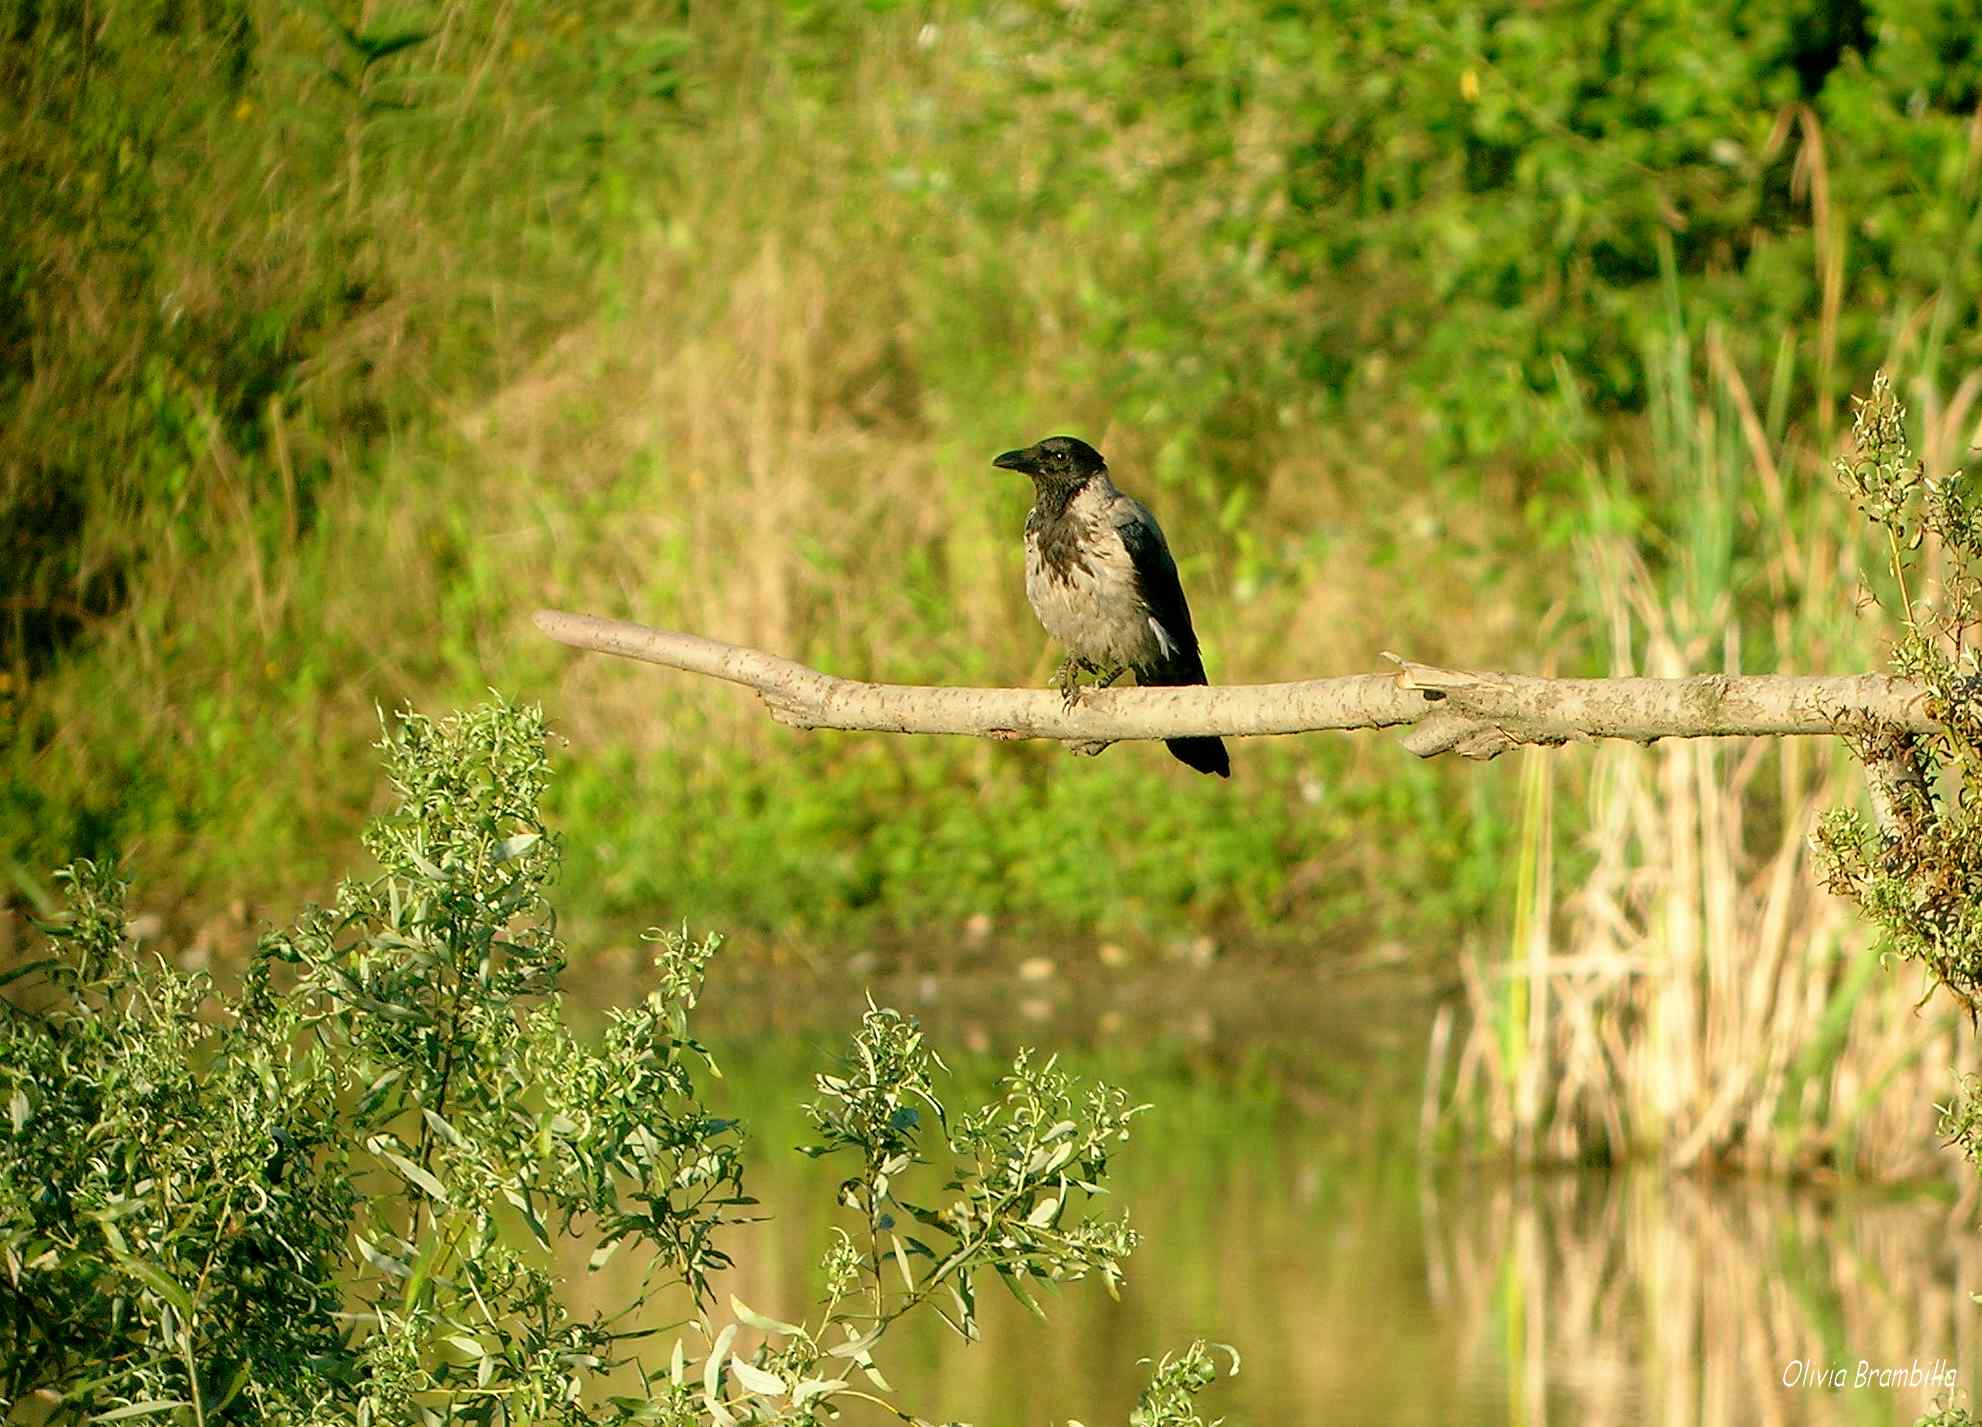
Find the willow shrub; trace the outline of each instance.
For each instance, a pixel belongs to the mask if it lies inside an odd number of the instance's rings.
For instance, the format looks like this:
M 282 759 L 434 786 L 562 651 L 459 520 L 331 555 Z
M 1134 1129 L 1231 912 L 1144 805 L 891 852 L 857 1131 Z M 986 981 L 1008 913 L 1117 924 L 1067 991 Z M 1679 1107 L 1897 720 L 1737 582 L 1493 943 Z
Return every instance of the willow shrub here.
M 50 1420 L 715 1423 L 826 1421 L 853 1397 L 881 1402 L 906 1422 L 874 1356 L 892 1322 L 928 1307 L 974 1338 L 976 1285 L 996 1278 L 1029 1303 L 1028 1283 L 1100 1276 L 1113 1290 L 1135 1234 L 1093 1206 L 1137 1109 L 1119 1089 L 1075 1086 L 1049 1062 L 1020 1057 L 993 1102 L 958 1114 L 943 1102 L 940 1061 L 908 1018 L 871 1008 L 837 1071 L 816 1078 L 814 1153 L 851 1159 L 840 1197 L 855 1217 L 823 1247 L 824 1301 L 802 1321 L 781 1321 L 734 1301 L 718 1316 L 708 1276 L 728 1264 L 719 1235 L 745 1205 L 743 1136 L 702 1098 L 714 1060 L 689 1027 L 716 940 L 655 931 L 655 987 L 637 1007 L 614 1011 L 596 1045 L 573 1036 L 556 986 L 566 960 L 546 890 L 559 865 L 559 843 L 538 814 L 549 771 L 541 712 L 494 704 L 439 720 L 403 714 L 382 745 L 397 804 L 365 833 L 380 870 L 262 939 L 237 995 L 144 952 L 126 925 L 125 888 L 110 869 L 80 862 L 64 871 L 68 913 L 48 927 L 49 955 L 11 974 L 0 1037 L 0 1413 L 33 1395 Z M 1216 1375 L 1206 1346 L 1159 1362 L 1133 1419 L 1142 1427 L 1196 1422 L 1192 1400 Z M 587 1317 L 567 1307 L 569 1237 L 589 1243 L 588 1273 L 622 1253 L 642 1256 L 629 1301 Z M 767 1336 L 748 1354 L 733 1347 L 740 1325 Z
M 1927 710 L 1939 726 L 1926 736 L 1897 733 L 1841 710 L 1840 725 L 1866 766 L 1880 815 L 1876 828 L 1854 809 L 1827 814 L 1816 841 L 1830 888 L 1853 901 L 1877 930 L 1887 953 L 1915 963 L 1974 1017 L 1982 1003 L 1982 810 L 1973 792 L 1982 782 L 1982 680 L 1978 680 L 1975 629 L 1982 616 L 1982 504 L 1961 471 L 1930 476 L 1906 437 L 1904 409 L 1883 374 L 1856 410 L 1853 456 L 1836 462 L 1836 476 L 1845 493 L 1886 538 L 1890 594 L 1883 596 L 1900 624 L 1894 651 L 1894 670 L 1924 686 Z

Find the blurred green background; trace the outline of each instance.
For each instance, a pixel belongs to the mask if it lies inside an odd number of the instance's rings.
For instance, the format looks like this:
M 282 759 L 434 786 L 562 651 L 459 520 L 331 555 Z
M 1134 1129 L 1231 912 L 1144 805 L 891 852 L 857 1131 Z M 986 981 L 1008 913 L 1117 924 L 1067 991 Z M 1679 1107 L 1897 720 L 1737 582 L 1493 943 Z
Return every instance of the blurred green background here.
M 1822 473 L 1875 366 L 1893 369 L 1935 460 L 1964 451 L 1982 291 L 1982 32 L 1968 3 L 1589 4 L 925 3 L 276 4 L 257 0 L 6 0 L 0 18 L 0 845 L 16 909 L 38 905 L 51 865 L 123 851 L 161 916 L 212 941 L 251 929 L 352 864 L 359 819 L 376 801 L 377 706 L 457 706 L 494 689 L 545 703 L 567 739 L 553 815 L 569 839 L 566 904 L 609 928 L 684 918 L 778 948 L 1075 933 L 1170 948 L 1218 940 L 1431 951 L 1508 925 L 1524 824 L 1511 766 L 1423 766 L 1370 734 L 1244 742 L 1230 786 L 1193 777 L 1148 745 L 1076 761 L 1055 746 L 785 733 L 736 690 L 553 647 L 526 620 L 541 604 L 624 617 L 764 647 L 845 675 L 911 682 L 1043 683 L 1058 656 L 1023 604 L 1018 536 L 1029 493 L 989 456 L 1058 430 L 1085 435 L 1166 521 L 1218 682 L 1368 671 L 1385 647 L 1428 662 L 1592 674 L 1632 662 L 1604 552 L 1642 565 L 1642 600 L 1699 668 L 1859 669 L 1881 656 L 1854 608 L 1858 524 Z M 1587 862 L 1586 763 L 1567 756 L 1549 835 L 1569 887 Z

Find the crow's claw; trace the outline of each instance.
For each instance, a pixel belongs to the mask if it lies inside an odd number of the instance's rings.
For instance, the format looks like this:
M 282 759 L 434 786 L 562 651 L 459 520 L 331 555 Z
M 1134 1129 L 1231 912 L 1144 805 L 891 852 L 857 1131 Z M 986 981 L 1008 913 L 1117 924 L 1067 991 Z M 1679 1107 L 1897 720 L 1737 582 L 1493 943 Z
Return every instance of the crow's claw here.
M 1078 682 L 1082 663 L 1069 654 L 1062 662 L 1056 674 L 1054 683 L 1062 697 L 1064 706 L 1068 709 L 1072 709 L 1078 701 L 1080 692 Z

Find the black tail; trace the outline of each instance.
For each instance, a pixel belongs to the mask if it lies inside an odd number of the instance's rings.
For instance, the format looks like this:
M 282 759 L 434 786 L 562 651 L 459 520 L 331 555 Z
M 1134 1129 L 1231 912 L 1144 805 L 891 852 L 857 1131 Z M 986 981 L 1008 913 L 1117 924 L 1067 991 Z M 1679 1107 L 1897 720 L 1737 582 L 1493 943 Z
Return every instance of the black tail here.
M 1221 738 L 1200 736 L 1165 740 L 1166 746 L 1174 757 L 1196 771 L 1230 779 L 1230 763 L 1228 751 Z M 1164 686 L 1203 685 L 1209 683 L 1201 659 L 1194 647 L 1188 647 L 1163 667 L 1137 668 L 1137 683 L 1147 686 Z
M 1228 752 L 1222 740 L 1216 737 L 1191 737 L 1166 740 L 1166 747 L 1177 759 L 1198 772 L 1230 778 L 1230 762 Z

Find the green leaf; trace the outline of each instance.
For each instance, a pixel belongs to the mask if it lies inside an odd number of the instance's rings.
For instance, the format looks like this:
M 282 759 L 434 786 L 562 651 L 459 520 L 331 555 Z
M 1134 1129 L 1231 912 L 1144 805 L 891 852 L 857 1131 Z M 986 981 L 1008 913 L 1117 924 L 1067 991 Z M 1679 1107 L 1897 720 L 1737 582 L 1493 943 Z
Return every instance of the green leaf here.
M 0 974 L 0 986 L 6 985 L 18 979 L 63 965 L 59 958 L 43 958 L 14 968 Z
M 468 1142 L 452 1124 L 432 1109 L 422 1107 L 422 1116 L 441 1138 L 454 1148 L 465 1148 Z
M 362 1234 L 353 1234 L 356 1246 L 361 1256 L 375 1268 L 391 1277 L 403 1279 L 410 1276 L 412 1270 L 404 1261 L 378 1248 Z
M 361 1113 L 368 1115 L 378 1108 L 391 1088 L 404 1077 L 404 1067 L 395 1067 L 382 1073 L 367 1086 L 360 1099 Z
M 389 1150 L 380 1150 L 381 1154 L 410 1181 L 434 1199 L 444 1204 L 449 1203 L 450 1199 L 444 1187 L 433 1175 L 405 1156 Z
M 89 1420 L 93 1422 L 112 1422 L 192 1407 L 189 1401 L 174 1399 L 146 1399 L 93 1416 Z
M 859 1362 L 867 1357 L 869 1348 L 882 1336 L 882 1329 L 877 1327 L 863 1334 L 856 1334 L 850 1327 L 846 1327 L 847 1341 L 825 1350 L 828 1356 L 843 1357 Z
M 515 835 L 504 840 L 496 850 L 495 859 L 498 863 L 513 860 L 541 840 L 541 833 L 530 832 Z
M 778 1376 L 743 1360 L 740 1356 L 732 1353 L 730 1367 L 739 1382 L 748 1390 L 762 1394 L 783 1395 L 787 1390 L 787 1384 Z
M 970 1275 L 961 1275 L 949 1285 L 951 1296 L 957 1310 L 957 1319 L 950 1324 L 956 1332 L 968 1342 L 978 1341 L 981 1335 L 976 1324 L 974 1290 Z
M 419 1254 L 405 1283 L 401 1302 L 402 1312 L 410 1315 L 418 1302 L 425 1286 L 432 1275 L 435 1264 L 444 1252 L 452 1247 L 455 1237 L 434 1233 Z
M 1038 1175 L 1050 1173 L 1071 1158 L 1076 1146 L 1070 1141 L 1064 1141 L 1065 1136 L 1072 1133 L 1076 1127 L 1072 1122 L 1063 1120 L 1051 1127 L 1041 1139 L 1041 1146 L 1030 1158 L 1026 1171 L 1028 1175 Z
M 737 1332 L 737 1326 L 731 1323 L 721 1330 L 704 1365 L 703 1377 L 704 1403 L 719 1427 L 730 1427 L 735 1419 L 726 1409 L 718 1392 L 722 1368 Z
M 337 968 L 326 966 L 324 970 L 337 985 L 342 996 L 358 1007 L 388 1019 L 406 1023 L 429 1024 L 431 1019 L 423 1009 L 384 1001 L 368 992 L 353 978 Z
M 745 1324 L 766 1332 L 789 1336 L 800 1336 L 805 1332 L 801 1325 L 778 1320 L 756 1312 L 732 1294 L 729 1300 L 732 1311 L 736 1318 Z
M 183 1318 L 190 1320 L 194 1315 L 194 1300 L 189 1292 L 156 1266 L 143 1260 L 113 1250 L 120 1268 L 138 1280 L 177 1310 Z
M 501 1191 L 505 1199 L 519 1210 L 535 1237 L 542 1246 L 549 1247 L 549 1240 L 546 1228 L 536 1213 L 528 1195 L 508 1186 L 504 1186 Z
M 406 30 L 387 34 L 362 34 L 355 37 L 355 45 L 362 53 L 366 66 L 430 39 L 433 31 L 421 30 Z
M 808 1378 L 800 1381 L 792 1388 L 791 1399 L 794 1408 L 801 1408 L 813 1398 L 829 1396 L 848 1387 L 848 1381 L 840 1378 L 825 1379 L 817 1378 Z
M 205 1407 L 204 1412 L 217 1415 L 238 1396 L 250 1380 L 254 1365 L 253 1361 L 244 1361 L 237 1366 L 224 1391 L 213 1403 Z
M 1036 1317 L 1044 1321 L 1047 1316 L 1039 1305 L 1024 1288 L 1010 1269 L 1002 1265 L 993 1265 L 1000 1279 L 1015 1299 L 1025 1307 Z

